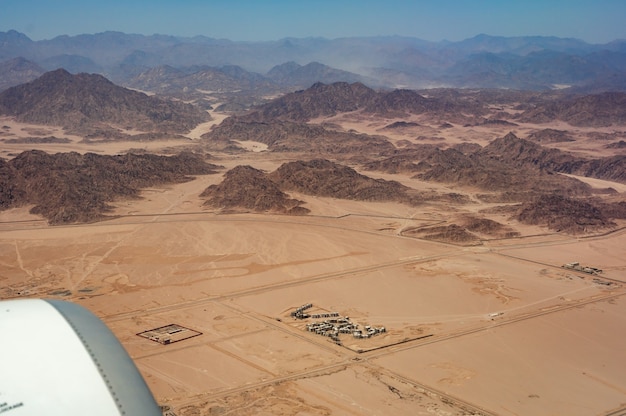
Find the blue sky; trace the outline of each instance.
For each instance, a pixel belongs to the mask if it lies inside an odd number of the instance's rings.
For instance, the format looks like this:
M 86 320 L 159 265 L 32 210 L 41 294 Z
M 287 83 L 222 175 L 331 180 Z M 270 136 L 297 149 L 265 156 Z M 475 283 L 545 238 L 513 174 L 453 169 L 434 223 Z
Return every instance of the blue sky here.
M 626 39 L 626 0 L 375 0 L 105 0 L 101 1 L 81 0 L 56 1 L 50 0 L 0 0 L 0 31 L 15 29 L 35 40 L 46 39 L 65 34 L 96 33 L 111 30 L 149 35 L 155 33 L 182 36 L 202 35 L 215 38 L 250 41 L 276 40 L 286 37 L 317 37 L 334 38 L 356 36 L 399 35 L 435 41 L 444 40 L 459 41 L 482 33 L 498 36 L 538 35 L 579 38 L 591 43 L 605 43 L 615 39 Z

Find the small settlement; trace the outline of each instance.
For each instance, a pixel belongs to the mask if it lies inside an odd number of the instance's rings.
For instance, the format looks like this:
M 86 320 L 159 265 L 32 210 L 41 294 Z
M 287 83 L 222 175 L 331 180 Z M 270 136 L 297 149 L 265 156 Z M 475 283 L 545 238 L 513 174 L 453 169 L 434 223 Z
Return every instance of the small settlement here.
M 341 339 L 339 338 L 340 334 L 351 334 L 354 338 L 365 339 L 386 332 L 385 327 L 374 327 L 366 325 L 361 329 L 359 325 L 350 321 L 349 317 L 343 317 L 338 313 L 310 314 L 306 311 L 314 306 L 310 303 L 301 306 L 291 313 L 291 316 L 299 320 L 310 319 L 317 319 L 328 318 L 322 321 L 313 322 L 306 325 L 309 332 L 314 332 L 319 335 L 330 337 L 337 345 L 342 345 Z
M 572 263 L 567 263 L 561 266 L 564 268 L 579 271 L 590 274 L 597 275 L 601 273 L 602 273 L 602 269 L 600 269 L 593 267 L 585 266 L 581 266 L 579 262 L 570 262 Z

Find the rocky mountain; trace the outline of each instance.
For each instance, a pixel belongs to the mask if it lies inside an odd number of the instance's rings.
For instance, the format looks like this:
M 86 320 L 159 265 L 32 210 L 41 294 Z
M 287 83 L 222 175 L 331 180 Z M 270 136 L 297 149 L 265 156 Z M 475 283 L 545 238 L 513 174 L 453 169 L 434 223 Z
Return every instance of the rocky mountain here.
M 398 150 L 395 149 L 381 158 L 367 162 L 364 166 L 366 170 L 386 172 L 394 174 L 399 173 L 414 174 L 418 172 L 423 172 L 433 166 L 429 161 L 435 159 L 442 153 L 442 149 L 432 144 L 425 144 L 423 145 L 414 145 L 409 148 Z M 462 151 L 460 154 L 463 155 Z
M 393 173 L 402 172 L 424 180 L 454 184 L 467 187 L 476 187 L 489 194 L 479 195 L 484 200 L 507 202 L 520 202 L 526 200 L 532 195 L 544 193 L 552 193 L 578 196 L 591 194 L 591 187 L 575 179 L 561 175 L 557 175 L 546 167 L 541 167 L 523 159 L 515 160 L 515 149 L 510 157 L 500 157 L 490 146 L 464 153 L 454 148 L 441 149 L 435 146 L 418 146 L 411 148 L 397 150 L 392 154 L 364 164 L 366 170 L 375 170 Z M 514 136 L 510 135 L 507 140 L 512 140 Z M 529 141 L 532 145 L 539 146 Z
M 482 239 L 509 238 L 520 236 L 519 232 L 515 231 L 510 227 L 493 220 L 473 215 L 466 215 L 458 219 L 454 219 L 452 223 L 444 225 L 425 226 L 417 227 L 408 227 L 402 230 L 402 235 L 406 236 L 467 246 L 478 245 L 482 244 Z
M 572 198 L 568 198 L 560 195 L 554 195 L 544 194 L 537 197 L 533 200 L 524 203 L 517 214 L 516 219 L 523 223 L 546 226 L 550 229 L 560 232 L 566 232 L 572 234 L 578 234 L 596 231 L 614 227 L 616 224 L 609 219 L 602 211 L 590 203 Z
M 446 225 L 420 228 L 411 228 L 403 231 L 401 235 L 417 238 L 468 246 L 481 244 L 479 237 L 460 225 L 454 224 Z
M 622 53 L 603 51 L 607 54 L 601 58 L 596 54 L 580 55 L 550 50 L 539 50 L 522 55 L 509 52 L 496 53 L 488 52 L 483 52 L 471 55 L 446 70 L 442 78 L 449 86 L 464 87 L 497 88 L 512 88 L 526 90 L 547 90 L 557 86 L 579 86 L 593 83 L 599 80 L 606 80 L 625 73 L 626 67 L 623 63 L 617 61 L 623 59 Z M 613 88 L 624 89 L 615 84 Z
M 131 79 L 127 82 L 127 86 L 140 90 L 151 91 L 157 93 L 161 93 L 168 90 L 173 83 L 176 84 L 178 79 L 189 75 L 185 70 L 166 65 L 162 65 L 160 66 L 154 67 L 142 72 Z
M 503 137 L 498 138 L 492 141 L 480 151 L 480 156 L 484 159 L 488 159 L 502 161 L 510 166 L 516 166 L 520 167 L 529 166 L 535 166 L 541 169 L 545 169 L 554 170 L 564 164 L 578 158 L 572 155 L 564 152 L 557 149 L 545 147 L 533 141 L 525 139 L 519 138 L 513 133 L 509 133 Z
M 64 153 L 50 154 L 40 151 L 33 150 L 22 153 L 8 161 L 0 159 L 0 210 L 27 205 L 34 205 L 30 212 L 44 216 L 51 224 L 60 224 L 95 221 L 101 219 L 110 209 L 110 203 L 119 198 L 136 198 L 141 188 L 168 183 L 182 182 L 192 179 L 187 175 L 199 175 L 216 173 L 217 166 L 205 163 L 204 158 L 198 155 L 187 153 L 169 157 L 148 154 L 138 155 L 132 154 L 109 156 L 93 154 Z
M 626 149 L 626 141 L 622 140 L 615 142 L 606 145 L 605 147 L 608 149 Z
M 293 61 L 273 68 L 265 75 L 248 71 L 237 65 L 227 65 L 219 67 L 200 66 L 178 67 L 163 65 L 148 69 L 125 81 L 125 86 L 187 101 L 192 101 L 205 107 L 211 102 L 221 104 L 220 110 L 238 112 L 268 101 L 266 96 L 278 96 L 302 88 L 307 88 L 320 81 L 331 83 L 335 82 L 364 80 L 364 77 L 314 62 L 301 66 Z
M 0 92 L 10 87 L 29 82 L 37 78 L 43 74 L 46 71 L 38 65 L 21 57 L 17 57 L 0 63 Z
M 353 83 L 357 82 L 366 83 L 373 86 L 377 86 L 375 79 L 368 79 L 367 77 L 331 67 L 317 62 L 311 62 L 305 65 L 300 65 L 292 61 L 275 66 L 267 72 L 266 77 L 281 86 L 301 88 L 307 88 L 316 83 L 333 84 L 331 83 L 342 82 Z
M 406 201 L 409 189 L 397 182 L 374 179 L 358 173 L 352 168 L 323 159 L 315 159 L 308 161 L 300 161 L 285 163 L 269 175 L 270 179 L 276 183 L 282 189 L 289 191 L 295 191 L 309 195 L 366 201 Z
M 494 140 L 480 152 L 482 156 L 504 162 L 509 166 L 533 166 L 543 170 L 570 174 L 626 183 L 626 156 L 615 156 L 592 159 L 575 156 L 557 149 L 550 149 L 525 139 L 517 138 L 514 134 L 510 133 L 504 137 Z
M 449 117 L 454 119 L 465 120 L 485 114 L 486 110 L 483 104 L 475 100 L 451 99 L 444 97 L 426 97 L 415 91 L 409 90 L 376 91 L 360 83 L 337 82 L 332 84 L 317 83 L 306 89 L 287 94 L 255 108 L 245 116 L 239 118 L 243 120 L 265 121 L 272 120 L 287 120 L 299 122 L 305 122 L 318 117 L 329 117 L 340 113 L 360 110 L 365 113 L 383 116 L 399 116 L 411 114 L 436 113 L 442 117 Z
M 281 152 L 304 152 L 318 157 L 322 156 L 338 158 L 361 158 L 388 152 L 394 149 L 393 144 L 383 137 L 350 132 L 345 132 L 330 130 L 322 126 L 288 121 L 274 121 L 262 122 L 252 121 L 235 116 L 225 120 L 217 127 L 202 136 L 204 144 L 210 149 L 214 148 L 235 150 L 238 146 L 236 141 L 254 141 L 266 144 L 270 151 Z
M 274 93 L 279 90 L 270 80 L 258 74 L 246 71 L 237 66 L 228 66 L 216 68 L 210 67 L 196 67 L 176 68 L 166 65 L 152 68 L 139 74 L 125 83 L 126 86 L 163 95 L 190 98 L 203 98 L 207 91 L 218 93 L 230 92 L 243 90 L 248 94 L 257 91 L 263 93 Z
M 100 75 L 90 74 L 73 75 L 62 69 L 45 74 L 31 82 L 7 89 L 0 94 L 0 114 L 15 117 L 19 120 L 36 124 L 57 125 L 77 131 L 84 131 L 90 128 L 107 126 L 112 127 L 132 128 L 145 131 L 159 131 L 165 133 L 175 133 L 186 132 L 200 123 L 210 119 L 209 114 L 189 104 L 161 99 L 117 86 Z
M 301 207 L 302 201 L 289 198 L 287 194 L 280 189 L 278 185 L 268 178 L 268 174 L 249 166 L 238 166 L 225 173 L 223 182 L 217 185 L 212 185 L 203 191 L 199 197 L 207 198 L 205 205 L 224 210 L 244 209 L 259 212 L 285 213 L 295 215 L 300 215 L 308 213 L 308 209 Z
M 323 159 L 314 159 L 309 161 L 298 161 L 285 163 L 276 170 L 268 174 L 249 166 L 238 166 L 228 171 L 220 184 L 208 187 L 200 196 L 206 198 L 205 205 L 224 210 L 242 209 L 263 212 L 295 214 L 305 214 L 310 211 L 300 205 L 304 202 L 289 198 L 287 192 L 296 192 L 308 195 L 364 201 L 397 201 L 407 203 L 418 203 L 418 196 L 411 194 L 410 189 L 396 182 L 374 179 L 358 173 L 352 168 Z
M 544 186 L 555 191 L 561 187 L 561 191 L 584 195 L 588 190 L 583 184 L 561 176 L 555 176 L 554 173 L 565 173 L 625 183 L 626 157 L 622 155 L 592 159 L 573 155 L 556 149 L 544 147 L 535 142 L 517 137 L 511 133 L 505 136 L 494 140 L 487 146 L 479 149 L 474 146 L 467 153 L 455 148 L 442 149 L 432 145 L 421 145 L 395 151 L 392 155 L 365 164 L 366 169 L 397 173 L 401 172 L 419 174 L 423 179 L 477 186 L 484 190 L 531 189 L 540 190 Z
M 576 195 L 588 193 L 589 189 L 578 181 L 553 174 L 565 173 L 623 182 L 626 169 L 626 157 L 620 156 L 593 159 L 577 156 L 552 148 L 542 146 L 540 142 L 558 142 L 571 140 L 564 131 L 545 129 L 531 134 L 528 139 L 520 139 L 512 133 L 493 141 L 483 149 L 479 147 L 442 149 L 436 146 L 409 145 L 397 150 L 384 136 L 368 136 L 330 130 L 322 126 L 303 123 L 319 117 L 328 117 L 347 112 L 399 117 L 412 114 L 430 114 L 451 119 L 463 117 L 483 121 L 481 125 L 499 120 L 482 117 L 486 112 L 484 97 L 472 94 L 439 90 L 428 96 L 409 90 L 375 91 L 360 83 L 335 83 L 329 85 L 318 83 L 307 89 L 284 95 L 243 115 L 230 118 L 204 136 L 207 142 L 227 142 L 231 139 L 260 141 L 268 145 L 270 150 L 314 152 L 338 157 L 351 153 L 371 158 L 365 162 L 366 169 L 417 174 L 423 179 L 477 186 L 486 191 L 516 190 L 520 199 L 535 186 L 533 191 L 560 192 Z M 571 100 L 558 95 L 547 97 L 514 93 L 509 94 L 482 92 L 482 96 L 489 93 L 490 102 L 508 102 L 512 99 L 525 99 L 527 107 L 540 107 L 542 102 L 552 103 Z M 590 118 L 592 114 L 620 114 L 621 109 L 611 106 L 624 94 L 606 94 L 610 101 L 598 100 L 597 96 L 575 98 L 574 101 L 597 103 L 581 108 Z M 384 129 L 400 129 L 409 126 L 403 122 L 395 122 Z
M 73 36 L 60 36 L 49 40 L 33 41 L 21 33 L 11 30 L 0 34 L 0 62 L 20 56 L 46 68 L 45 62 L 55 62 L 70 66 L 84 68 L 87 63 L 101 74 L 121 84 L 142 72 L 163 65 L 176 67 L 237 65 L 248 71 L 266 75 L 281 84 L 287 74 L 305 88 L 318 80 L 327 83 L 337 81 L 337 74 L 346 82 L 359 81 L 371 86 L 383 86 L 396 88 L 469 87 L 496 88 L 528 88 L 544 90 L 565 86 L 580 89 L 589 88 L 594 91 L 626 90 L 626 50 L 623 40 L 600 45 L 593 45 L 574 39 L 532 36 L 522 37 L 501 37 L 481 35 L 458 42 L 432 42 L 399 36 L 337 39 L 309 38 L 302 39 L 288 38 L 270 42 L 237 42 L 200 36 L 189 38 L 160 35 L 145 36 L 111 32 Z
M 281 96 L 264 105 L 260 106 L 243 118 L 247 120 L 263 121 L 272 120 L 285 120 L 303 122 L 321 116 L 332 116 L 344 112 L 354 111 L 366 105 L 378 95 L 375 91 L 361 83 L 352 83 L 339 82 L 328 85 L 321 83 L 317 83 L 306 89 Z
M 570 142 L 575 140 L 566 131 L 555 129 L 544 129 L 539 131 L 532 133 L 527 137 L 528 140 L 532 140 L 541 143 L 553 143 Z
M 614 124 L 624 124 L 626 120 L 626 93 L 620 92 L 605 92 L 605 93 L 571 97 L 567 96 L 561 99 L 546 101 L 539 103 L 524 111 L 518 118 L 521 122 L 544 123 L 558 120 L 566 122 L 574 126 L 599 127 L 605 127 Z

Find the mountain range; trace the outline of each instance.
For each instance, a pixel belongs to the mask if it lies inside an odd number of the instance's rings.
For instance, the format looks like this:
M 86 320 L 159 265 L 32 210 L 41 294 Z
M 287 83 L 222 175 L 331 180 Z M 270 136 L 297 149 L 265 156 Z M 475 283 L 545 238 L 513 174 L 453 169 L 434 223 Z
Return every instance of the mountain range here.
M 110 157 L 73 153 L 50 156 L 38 151 L 24 152 L 8 162 L 0 161 L 0 210 L 34 203 L 33 213 L 44 215 L 52 224 L 98 220 L 107 212 L 109 202 L 119 196 L 134 196 L 143 185 L 184 181 L 186 175 L 213 173 L 217 167 L 205 164 L 203 154 L 212 149 L 226 155 L 244 151 L 241 141 L 263 142 L 268 153 L 297 154 L 300 160 L 289 162 L 270 174 L 246 166 L 230 170 L 221 184 L 210 186 L 201 196 L 208 206 L 222 210 L 252 210 L 304 215 L 309 210 L 287 193 L 370 201 L 393 201 L 411 204 L 451 202 L 460 206 L 471 203 L 467 196 L 453 192 L 417 191 L 395 182 L 368 178 L 347 165 L 360 166 L 364 171 L 402 174 L 427 182 L 474 188 L 476 201 L 522 205 L 500 207 L 520 221 L 578 233 L 615 226 L 612 220 L 626 218 L 626 205 L 614 198 L 615 189 L 594 189 L 580 181 L 556 172 L 626 183 L 626 157 L 617 151 L 614 156 L 593 157 L 570 153 L 540 143 L 570 141 L 574 130 L 542 129 L 523 139 L 511 133 L 482 146 L 476 143 L 459 143 L 448 146 L 421 143 L 420 139 L 393 142 L 383 134 L 368 134 L 343 128 L 332 119 L 348 114 L 355 119 L 380 121 L 379 132 L 416 128 L 423 120 L 439 128 L 496 124 L 500 127 L 522 123 L 565 122 L 578 127 L 619 126 L 626 122 L 626 93 L 612 92 L 585 95 L 549 94 L 503 90 L 467 90 L 432 89 L 426 93 L 405 89 L 373 89 L 360 82 L 317 83 L 306 89 L 285 94 L 242 114 L 231 115 L 202 135 L 195 145 L 199 154 L 168 158 L 146 155 Z M 140 130 L 148 134 L 181 134 L 211 116 L 192 104 L 156 97 L 122 87 L 97 74 L 72 74 L 63 69 L 47 72 L 35 80 L 0 92 L 0 115 L 35 124 L 59 125 L 75 132 L 92 135 L 94 130 L 113 129 L 113 136 L 126 130 Z M 474 241 L 471 229 L 493 226 L 470 221 L 462 226 L 428 230 L 424 237 Z M 264 82 L 235 67 L 224 66 L 219 73 L 253 82 Z M 623 133 L 595 131 L 617 148 L 621 147 Z M 53 137 L 32 138 L 51 143 L 63 140 Z M 163 67 L 165 73 L 184 74 L 180 69 Z M 504 227 L 495 231 L 506 234 L 512 231 Z
M 206 90 L 236 85 L 238 89 L 267 88 L 306 88 L 316 82 L 362 82 L 370 87 L 411 88 L 451 87 L 500 88 L 543 90 L 568 87 L 585 93 L 626 89 L 626 40 L 618 40 L 605 44 L 589 44 L 577 39 L 537 36 L 503 37 L 480 35 L 458 42 L 432 42 L 406 37 L 369 37 L 332 39 L 316 38 L 287 38 L 275 41 L 255 42 L 241 42 L 203 37 L 185 38 L 161 35 L 148 36 L 115 32 L 57 37 L 49 40 L 33 41 L 24 34 L 12 30 L 0 33 L 0 89 L 32 80 L 44 72 L 61 67 L 72 73 L 84 72 L 101 74 L 121 85 L 180 94 L 184 88 Z M 213 79 L 202 81 L 207 75 L 194 75 L 213 71 L 223 77 L 223 81 Z

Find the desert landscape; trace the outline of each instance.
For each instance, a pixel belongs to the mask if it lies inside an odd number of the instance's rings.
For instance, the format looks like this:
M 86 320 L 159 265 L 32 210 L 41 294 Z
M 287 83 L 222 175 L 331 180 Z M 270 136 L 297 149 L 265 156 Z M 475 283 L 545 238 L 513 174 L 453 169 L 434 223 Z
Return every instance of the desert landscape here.
M 232 111 L 233 106 L 222 106 L 225 95 L 201 91 L 209 110 L 178 100 L 159 104 L 157 111 L 142 112 L 158 98 L 113 85 L 98 75 L 72 75 L 60 69 L 0 93 L 0 299 L 51 298 L 76 302 L 100 316 L 127 349 L 167 415 L 626 415 L 626 256 L 626 118 L 624 93 L 574 94 L 484 90 L 375 90 L 357 82 L 317 83 L 304 90 L 268 96 L 262 104 Z M 93 93 L 91 115 L 66 86 Z M 26 110 L 13 103 L 36 102 Z M 45 84 L 47 101 L 38 96 Z M 56 107 L 68 112 L 49 115 Z

